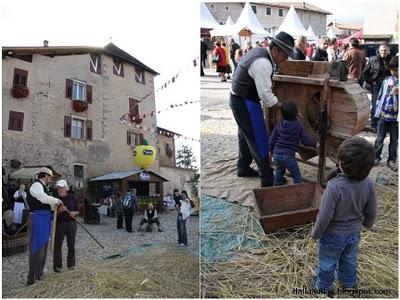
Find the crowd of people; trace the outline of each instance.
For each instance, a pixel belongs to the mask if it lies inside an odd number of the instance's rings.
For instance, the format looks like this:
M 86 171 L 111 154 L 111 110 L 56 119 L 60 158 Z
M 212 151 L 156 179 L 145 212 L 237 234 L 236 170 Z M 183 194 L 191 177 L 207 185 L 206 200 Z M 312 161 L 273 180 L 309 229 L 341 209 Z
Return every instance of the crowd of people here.
M 57 181 L 53 192 L 48 188 L 52 187 L 53 173 L 51 169 L 41 168 L 37 175 L 37 179 L 25 192 L 25 185 L 21 184 L 17 191 L 6 191 L 3 186 L 3 232 L 11 234 L 22 227 L 28 230 L 29 250 L 29 267 L 27 279 L 27 287 L 42 279 L 46 260 L 46 255 L 51 232 L 53 212 L 57 210 L 57 216 L 54 234 L 53 270 L 57 273 L 62 272 L 63 265 L 62 258 L 63 243 L 66 238 L 67 246 L 67 259 L 66 264 L 68 269 L 75 269 L 75 243 L 77 231 L 77 225 L 76 218 L 79 214 L 78 202 L 71 190 L 66 180 L 62 179 Z M 132 228 L 133 215 L 137 214 L 142 216 L 138 226 L 138 230 L 152 231 L 155 223 L 158 231 L 162 233 L 160 216 L 153 204 L 149 203 L 141 213 L 136 189 L 132 188 L 123 195 L 119 190 L 105 201 L 109 209 L 109 216 L 117 218 L 117 229 L 122 229 L 125 221 L 125 228 L 127 232 L 135 232 Z M 190 200 L 186 191 L 174 189 L 173 197 L 177 214 L 176 222 L 177 238 L 177 243 L 183 246 L 188 246 L 188 239 L 186 225 L 187 220 L 194 210 L 194 202 Z M 11 192 L 12 201 L 4 201 L 9 198 Z M 28 212 L 24 218 L 23 212 Z
M 376 56 L 366 57 L 365 51 L 361 49 L 359 39 L 351 38 L 348 43 L 344 43 L 335 38 L 322 37 L 318 45 L 314 42 L 309 42 L 306 36 L 299 36 L 290 46 L 292 53 L 286 59 L 314 61 L 324 61 L 329 62 L 342 61 L 346 62 L 348 79 L 357 82 L 371 95 L 370 130 L 377 134 L 375 145 L 376 157 L 375 165 L 380 164 L 383 142 L 386 136 L 390 135 L 389 154 L 387 166 L 395 172 L 397 168 L 398 110 L 398 55 L 391 55 L 389 45 L 385 42 L 380 45 Z M 270 49 L 271 42 L 266 38 L 256 42 L 254 49 L 250 40 L 242 50 L 239 45 L 234 39 L 230 39 L 229 45 L 225 44 L 224 40 L 216 40 L 214 44 L 207 37 L 203 37 L 201 43 L 201 75 L 204 76 L 203 68 L 207 66 L 208 56 L 212 57 L 211 65 L 215 64 L 216 70 L 222 82 L 227 82 L 233 69 L 233 74 L 245 65 L 238 64 L 253 50 L 258 48 Z M 249 62 L 253 67 L 246 66 L 247 73 L 256 80 L 258 73 L 273 74 L 269 71 L 265 73 L 265 69 L 256 71 L 258 63 Z M 240 162 L 238 170 L 239 175 L 248 173 L 257 176 L 255 171 L 247 170 L 247 163 Z M 262 89 L 264 85 L 255 83 L 261 99 L 269 107 L 274 102 L 272 96 L 267 100 L 258 89 Z M 234 85 L 240 80 L 232 75 L 232 83 L 231 92 L 235 90 Z M 263 174 L 272 173 L 263 168 L 260 164 L 259 169 Z M 272 66 L 279 68 L 279 64 L 273 59 Z M 239 154 L 250 151 L 240 146 L 241 150 Z M 239 144 L 243 144 L 243 142 L 239 137 Z M 272 43 L 277 39 L 271 38 Z M 267 81 L 267 86 L 272 85 Z M 231 108 L 236 106 L 231 103 Z

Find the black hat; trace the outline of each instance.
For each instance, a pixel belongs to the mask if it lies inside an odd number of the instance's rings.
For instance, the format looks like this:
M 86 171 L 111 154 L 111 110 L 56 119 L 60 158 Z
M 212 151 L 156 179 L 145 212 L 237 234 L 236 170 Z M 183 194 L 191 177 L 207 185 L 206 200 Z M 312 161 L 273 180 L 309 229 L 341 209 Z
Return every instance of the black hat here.
M 294 43 L 294 38 L 289 34 L 285 32 L 281 31 L 274 37 L 270 37 L 272 45 L 274 45 L 281 49 L 286 54 L 293 59 L 294 55 L 293 51 Z

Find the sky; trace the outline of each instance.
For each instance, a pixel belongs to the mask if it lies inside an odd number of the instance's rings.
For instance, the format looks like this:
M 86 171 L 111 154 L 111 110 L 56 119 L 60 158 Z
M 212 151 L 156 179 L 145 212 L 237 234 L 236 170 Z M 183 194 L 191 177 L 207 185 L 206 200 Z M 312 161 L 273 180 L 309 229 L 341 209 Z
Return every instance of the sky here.
M 12 1 L 0 0 L 0 33 L 2 46 L 43 46 L 43 40 L 49 40 L 49 46 L 94 46 L 103 47 L 111 41 L 119 47 L 159 73 L 155 80 L 155 90 L 179 72 L 178 79 L 163 90 L 156 93 L 156 104 L 157 110 L 161 110 L 173 104 L 178 104 L 188 101 L 200 101 L 200 95 L 199 68 L 193 66 L 193 60 L 199 56 L 199 3 L 195 1 L 139 1 L 117 0 L 110 1 L 76 0 L 61 1 L 47 0 L 26 0 Z M 157 115 L 157 125 L 188 137 L 200 139 L 200 105 L 197 103 L 176 109 L 171 109 Z M 193 148 L 198 162 L 200 157 L 200 144 L 180 138 L 176 140 L 177 145 L 186 144 Z

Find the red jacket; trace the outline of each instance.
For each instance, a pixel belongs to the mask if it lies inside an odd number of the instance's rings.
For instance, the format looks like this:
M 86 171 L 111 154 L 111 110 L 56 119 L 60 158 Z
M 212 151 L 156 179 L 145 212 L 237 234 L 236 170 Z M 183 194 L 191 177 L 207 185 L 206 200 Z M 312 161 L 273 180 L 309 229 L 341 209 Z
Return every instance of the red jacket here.
M 226 54 L 224 48 L 220 47 L 217 46 L 214 50 L 214 56 L 216 56 L 218 52 L 218 54 L 220 58 L 219 63 L 218 62 L 217 66 L 225 66 L 227 65 L 227 61 Z

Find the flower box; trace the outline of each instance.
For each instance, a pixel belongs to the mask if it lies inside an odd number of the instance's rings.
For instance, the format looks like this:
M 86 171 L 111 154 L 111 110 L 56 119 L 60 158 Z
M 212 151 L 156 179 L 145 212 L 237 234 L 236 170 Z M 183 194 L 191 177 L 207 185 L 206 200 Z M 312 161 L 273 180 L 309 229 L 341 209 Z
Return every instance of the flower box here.
M 23 85 L 14 85 L 12 89 L 11 88 L 11 93 L 14 98 L 23 98 L 28 97 L 29 93 L 29 88 L 27 86 Z
M 82 112 L 87 110 L 88 106 L 87 102 L 79 100 L 73 100 L 72 102 L 72 106 L 75 111 L 78 112 Z

